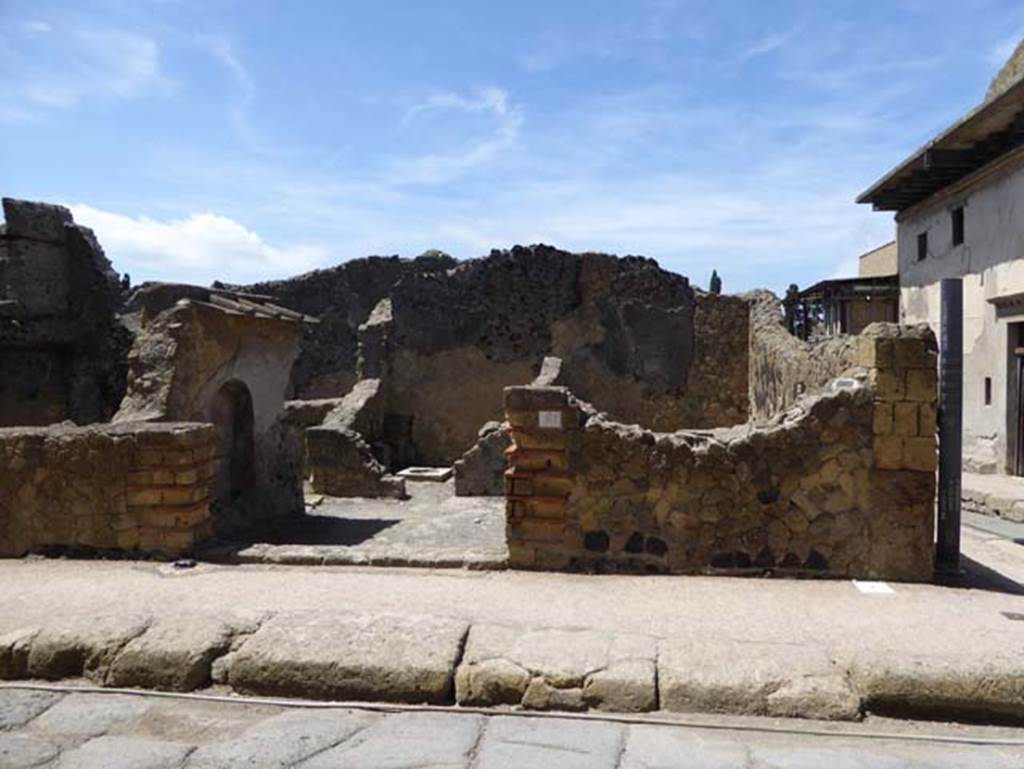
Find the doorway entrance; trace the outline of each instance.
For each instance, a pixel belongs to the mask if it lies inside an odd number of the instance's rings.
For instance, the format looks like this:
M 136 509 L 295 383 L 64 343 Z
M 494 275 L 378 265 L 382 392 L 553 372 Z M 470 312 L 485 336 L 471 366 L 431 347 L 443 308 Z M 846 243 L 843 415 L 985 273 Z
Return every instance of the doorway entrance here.
M 1010 398 L 1008 398 L 1008 422 L 1011 453 L 1009 467 L 1011 474 L 1024 477 L 1024 323 L 1012 323 L 1008 325 L 1009 359 Z
M 219 508 L 229 507 L 254 485 L 255 474 L 254 461 L 254 419 L 252 398 L 248 387 L 239 380 L 233 380 L 224 384 L 216 394 L 211 405 L 210 420 L 216 428 L 218 452 L 214 485 L 214 498 Z

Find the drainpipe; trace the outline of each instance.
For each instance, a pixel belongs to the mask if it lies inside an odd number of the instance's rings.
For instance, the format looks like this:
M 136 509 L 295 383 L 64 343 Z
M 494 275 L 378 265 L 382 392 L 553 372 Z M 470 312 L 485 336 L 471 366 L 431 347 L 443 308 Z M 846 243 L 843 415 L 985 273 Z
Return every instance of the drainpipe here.
M 962 474 L 962 395 L 963 373 L 963 299 L 962 280 L 958 278 L 941 279 L 939 390 L 939 447 L 937 540 L 935 569 L 938 576 L 953 576 L 962 574 L 960 563 L 961 494 Z

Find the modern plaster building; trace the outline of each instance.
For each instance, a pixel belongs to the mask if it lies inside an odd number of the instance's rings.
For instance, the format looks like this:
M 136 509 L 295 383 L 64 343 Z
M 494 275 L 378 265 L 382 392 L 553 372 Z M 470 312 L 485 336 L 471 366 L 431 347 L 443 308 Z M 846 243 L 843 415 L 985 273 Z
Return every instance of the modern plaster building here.
M 987 101 L 918 150 L 859 197 L 858 203 L 871 203 L 876 210 L 896 211 L 901 322 L 929 322 L 938 334 L 940 278 L 963 277 L 964 294 L 964 450 L 965 470 L 1024 475 L 1024 209 L 1024 79 L 1007 80 L 1003 71 L 992 86 Z

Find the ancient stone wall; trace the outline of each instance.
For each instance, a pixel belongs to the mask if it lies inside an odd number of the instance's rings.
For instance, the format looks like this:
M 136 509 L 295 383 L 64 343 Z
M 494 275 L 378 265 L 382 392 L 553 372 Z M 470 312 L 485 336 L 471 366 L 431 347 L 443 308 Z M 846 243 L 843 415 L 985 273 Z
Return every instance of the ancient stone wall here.
M 857 381 L 805 399 L 767 424 L 701 431 L 655 432 L 610 421 L 562 387 L 510 387 L 505 392 L 505 407 L 514 442 L 507 479 L 507 527 L 511 566 L 518 568 L 686 573 L 740 573 L 924 580 L 932 576 L 936 449 L 934 412 L 936 396 L 935 343 L 929 330 L 874 323 L 856 342 Z
M 301 351 L 294 367 L 291 397 L 298 399 L 315 399 L 344 396 L 359 377 L 357 373 L 357 330 L 380 300 L 387 296 L 392 286 L 405 275 L 422 272 L 441 272 L 455 266 L 456 260 L 440 252 L 428 252 L 413 259 L 401 259 L 397 257 L 370 257 L 352 260 L 332 268 L 319 270 L 284 280 L 270 281 L 237 288 L 274 297 L 281 305 L 321 319 L 320 325 L 304 327 Z
M 333 496 L 401 497 L 405 494 L 404 480 L 388 475 L 387 445 L 379 444 L 383 426 L 384 393 L 381 381 L 377 379 L 364 379 L 359 381 L 338 405 L 326 414 L 321 424 L 307 428 L 305 434 L 307 463 L 313 491 Z
M 20 556 L 32 551 L 57 548 L 125 551 L 174 555 L 188 552 L 198 543 L 211 535 L 211 487 L 214 471 L 214 431 L 212 425 L 176 423 L 132 423 L 120 425 L 0 428 L 0 556 Z
M 225 393 L 238 393 L 248 403 L 251 455 L 235 464 L 248 464 L 248 478 L 228 495 L 220 493 L 215 507 L 218 532 L 225 535 L 302 511 L 302 434 L 284 419 L 284 400 L 293 361 L 298 353 L 300 323 L 242 314 L 196 299 L 196 291 L 209 293 L 208 288 L 165 286 L 149 288 L 151 303 L 143 296 L 143 321 L 130 356 L 129 389 L 114 420 L 119 423 L 141 421 L 206 421 L 218 423 L 220 463 L 230 463 L 233 440 L 232 415 L 223 413 Z M 192 297 L 173 302 L 173 291 L 183 292 Z
M 820 391 L 826 384 L 857 364 L 856 336 L 840 336 L 804 341 L 789 333 L 784 324 L 781 302 L 769 291 L 757 291 L 745 296 L 750 305 L 749 368 L 749 412 L 754 419 L 766 419 L 786 410 L 802 396 Z
M 686 278 L 660 269 L 654 260 L 598 254 L 572 254 L 541 245 L 494 252 L 486 258 L 466 262 L 444 273 L 408 275 L 391 289 L 386 341 L 388 395 L 385 430 L 392 444 L 412 447 L 411 462 L 432 465 L 449 464 L 475 442 L 481 423 L 500 419 L 503 387 L 533 380 L 546 354 L 562 357 L 565 382 L 617 418 L 663 429 L 730 424 L 747 419 L 748 306 L 741 298 L 707 296 L 693 290 Z
M 70 419 L 82 425 L 111 418 L 125 390 L 127 348 L 131 345 L 130 333 L 118 322 L 116 314 L 121 302 L 119 276 L 114 272 L 90 229 L 75 224 L 67 208 L 4 198 L 3 203 L 6 225 L 0 232 L 0 373 L 0 425 L 43 425 Z

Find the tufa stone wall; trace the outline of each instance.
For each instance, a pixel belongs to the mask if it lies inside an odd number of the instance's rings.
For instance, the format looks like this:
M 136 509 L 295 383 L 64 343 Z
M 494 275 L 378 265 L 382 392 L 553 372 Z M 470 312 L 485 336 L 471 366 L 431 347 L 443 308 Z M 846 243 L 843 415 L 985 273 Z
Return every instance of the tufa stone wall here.
M 302 511 L 302 434 L 285 419 L 284 405 L 292 364 L 297 354 L 302 324 L 290 320 L 245 313 L 216 303 L 224 300 L 199 287 L 155 283 L 137 291 L 132 302 L 141 308 L 141 325 L 129 358 L 128 391 L 114 419 L 116 423 L 179 421 L 212 422 L 218 427 L 218 492 L 215 507 L 218 535 L 231 535 Z
M 132 335 L 116 318 L 121 302 L 121 283 L 90 229 L 75 224 L 69 211 L 63 207 L 3 198 L 6 226 L 0 228 L 0 373 L 0 425 L 43 425 L 69 419 L 81 425 L 110 419 L 124 393 L 127 368 L 125 362 Z
M 387 296 L 392 286 L 408 274 L 442 272 L 458 264 L 452 257 L 437 251 L 430 251 L 412 259 L 374 256 L 352 260 L 332 268 L 318 270 L 284 280 L 270 281 L 239 288 L 245 291 L 271 296 L 284 306 L 321 319 L 319 325 L 304 327 L 300 353 L 294 365 L 291 397 L 305 400 L 344 396 L 360 377 L 357 373 L 357 331 L 379 301 Z
M 383 427 L 383 389 L 380 379 L 364 379 L 359 381 L 338 405 L 326 415 L 320 425 L 307 428 L 305 432 L 307 462 L 313 490 L 318 493 L 342 497 L 354 496 L 375 497 L 403 497 L 405 493 L 404 480 L 388 475 L 387 462 L 379 461 L 372 447 L 380 438 Z M 386 451 L 386 447 L 378 447 L 378 453 Z
M 859 381 L 807 398 L 766 424 L 712 430 L 659 433 L 613 422 L 559 387 L 510 387 L 504 395 L 513 441 L 506 477 L 509 564 L 515 568 L 673 573 L 729 573 L 924 580 L 932 577 L 936 449 L 934 411 L 936 395 L 935 342 L 929 330 L 874 323 L 856 342 Z
M 840 336 L 804 341 L 791 334 L 785 327 L 780 300 L 771 292 L 762 290 L 750 293 L 745 297 L 750 305 L 749 358 L 749 413 L 755 419 L 767 419 L 786 410 L 804 395 L 818 392 L 832 380 L 842 375 L 857 364 L 857 338 L 853 336 Z
M 66 548 L 157 553 L 170 556 L 186 553 L 212 533 L 210 508 L 215 448 L 213 426 L 200 424 L 168 423 L 156 424 L 136 423 L 120 425 L 0 428 L 0 556 L 20 556 L 39 549 Z
M 503 387 L 533 380 L 547 354 L 562 358 L 565 383 L 618 418 L 664 429 L 739 423 L 747 418 L 748 306 L 741 298 L 708 296 L 694 290 L 686 278 L 660 269 L 654 260 L 598 254 L 573 254 L 542 245 L 493 252 L 486 258 L 464 262 L 447 272 L 409 274 L 391 289 L 385 320 L 374 324 L 374 342 L 383 350 L 386 388 L 385 435 L 391 446 L 406 449 L 405 464 L 448 465 L 476 442 L 479 426 L 500 418 Z M 364 360 L 379 361 L 376 352 Z

